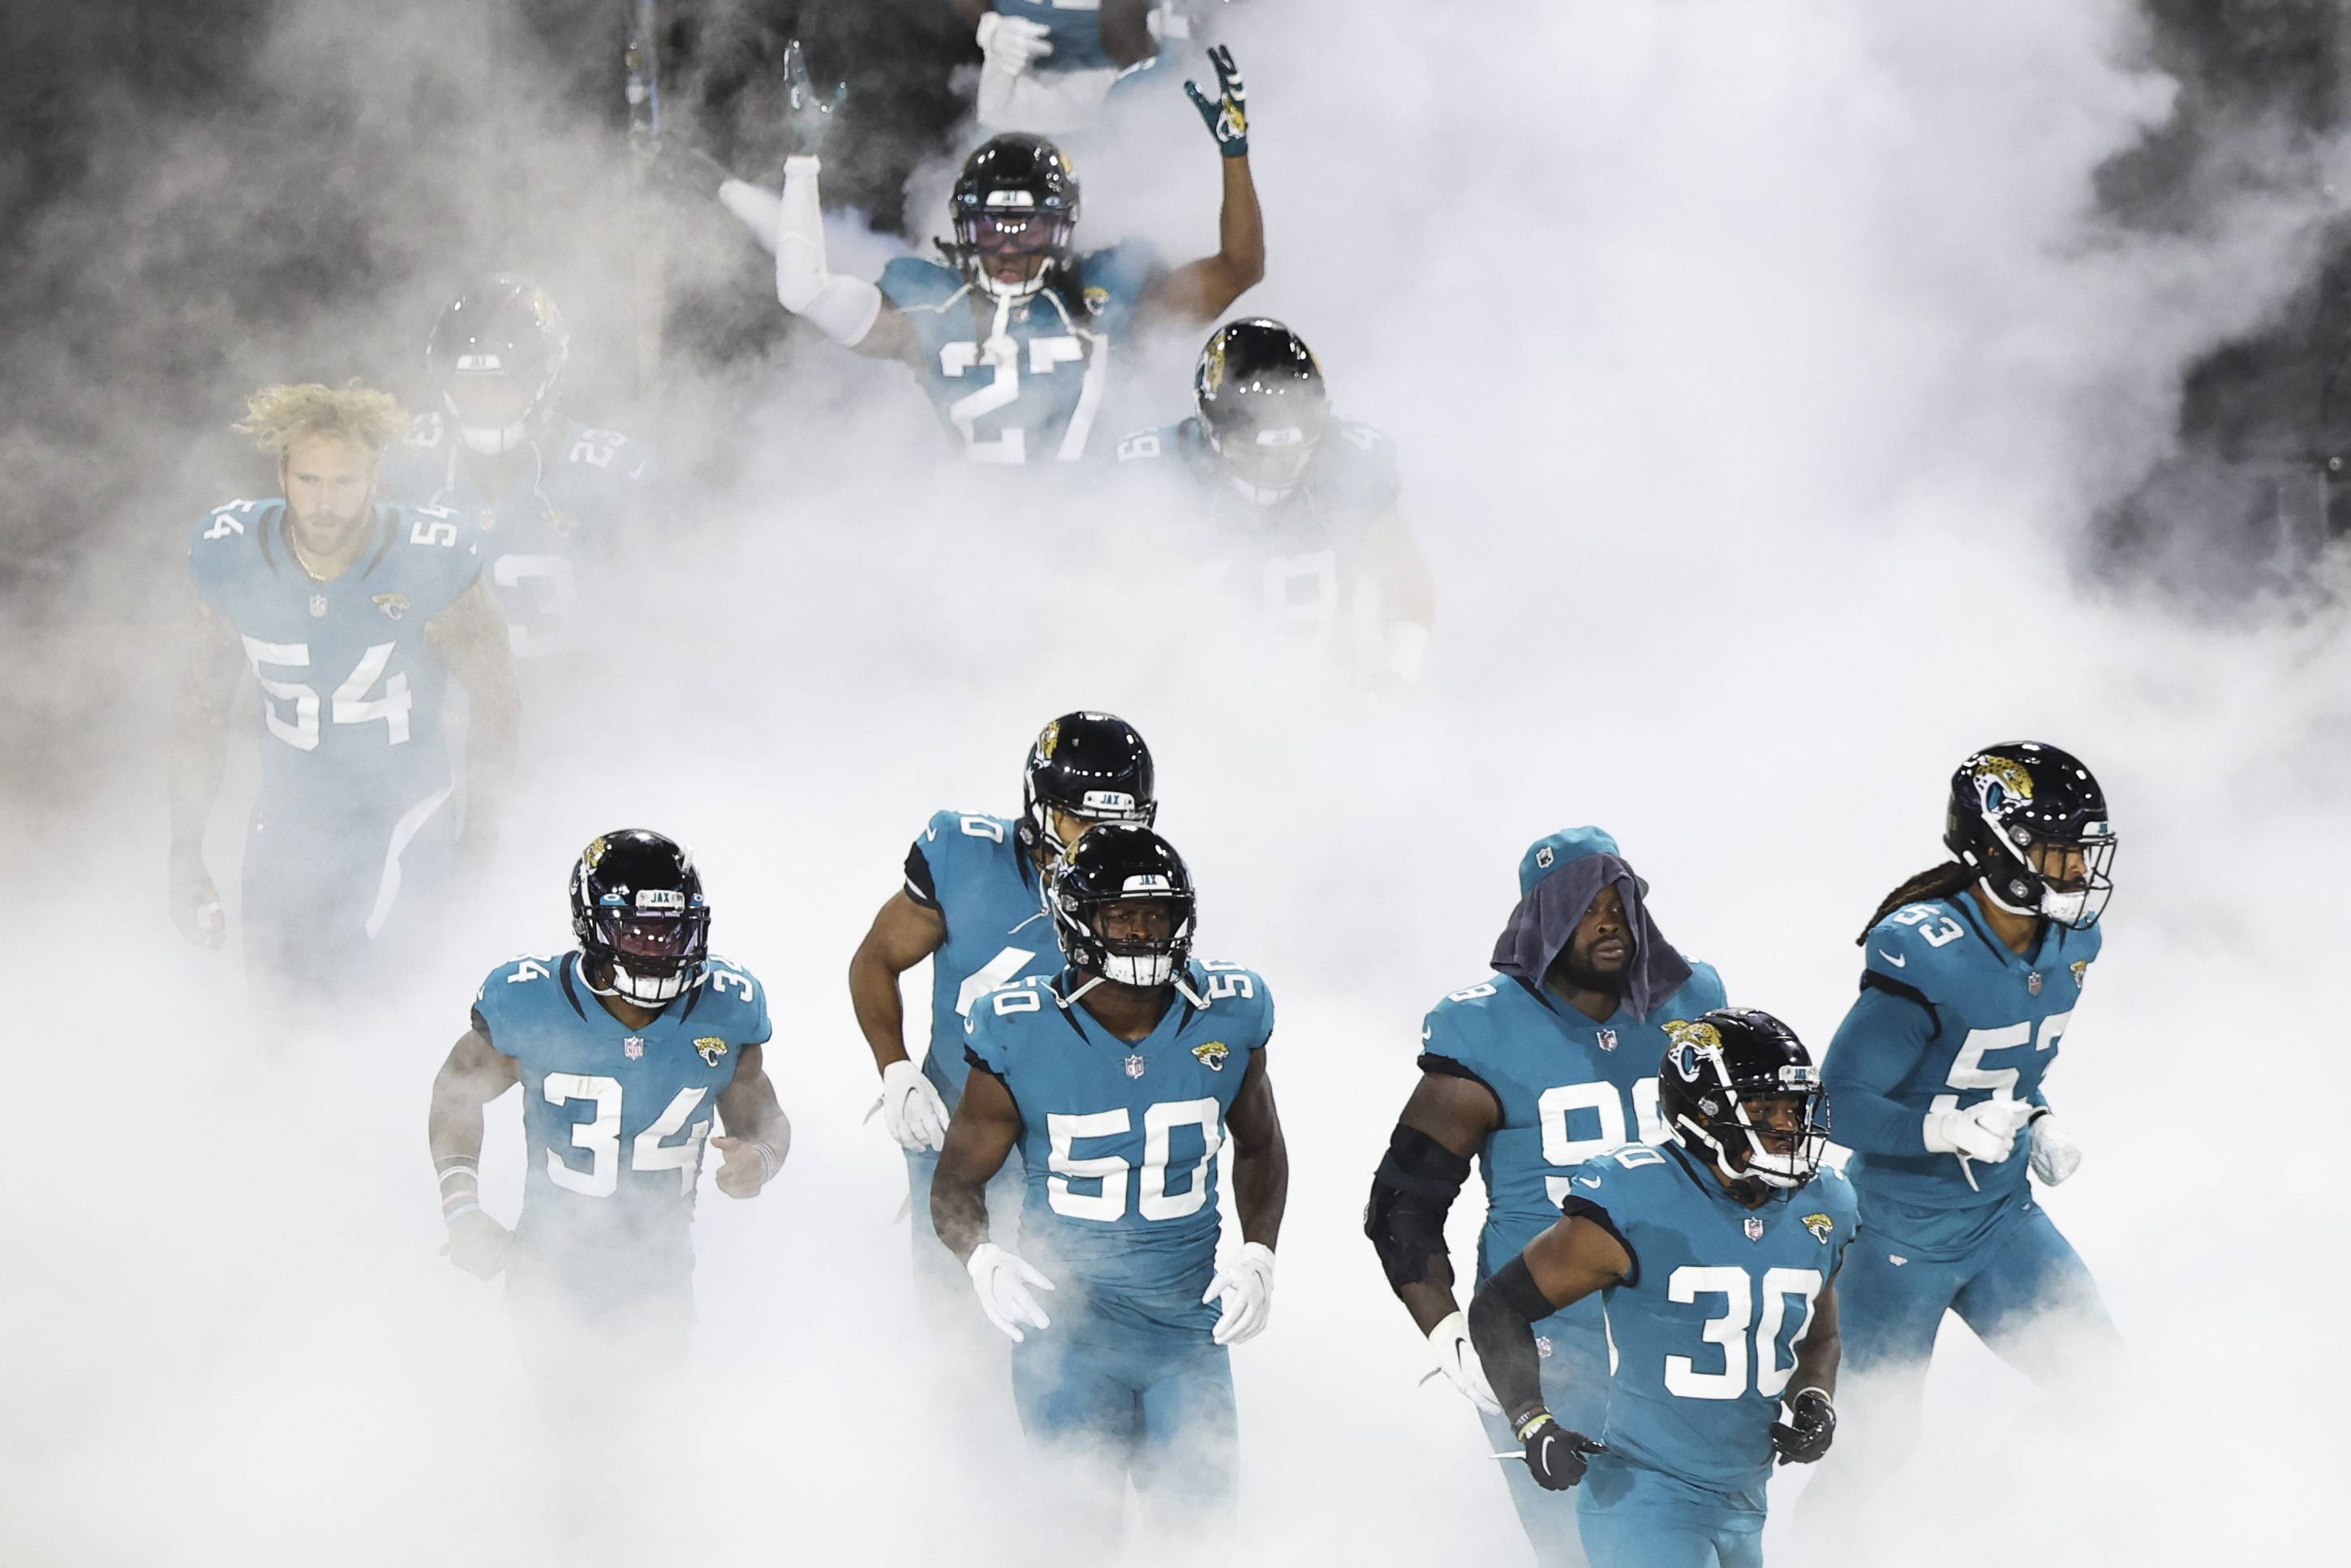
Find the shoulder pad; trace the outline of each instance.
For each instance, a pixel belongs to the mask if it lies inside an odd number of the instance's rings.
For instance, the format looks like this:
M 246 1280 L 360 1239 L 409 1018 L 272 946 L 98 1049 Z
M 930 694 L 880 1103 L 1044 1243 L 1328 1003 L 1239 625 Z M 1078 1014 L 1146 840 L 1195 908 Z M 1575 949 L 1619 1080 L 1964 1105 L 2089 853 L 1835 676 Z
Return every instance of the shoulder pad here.
M 191 558 L 200 553 L 217 553 L 221 551 L 204 552 L 207 544 L 230 549 L 238 541 L 250 542 L 252 534 L 269 516 L 277 502 L 254 499 L 235 499 L 225 503 L 206 513 L 191 532 Z
M 1490 976 L 1486 979 L 1448 993 L 1426 1013 L 1421 1037 L 1422 1051 L 1458 1061 L 1465 1066 L 1477 1065 L 1488 1037 L 1490 1012 L 1501 993 L 1501 987 L 1512 983 L 1503 977 Z
M 912 255 L 896 257 L 885 265 L 876 284 L 885 301 L 902 309 L 938 306 L 965 287 L 962 275 L 940 262 Z
M 1687 1009 L 1677 1013 L 1678 1017 L 1690 1018 L 1728 1005 L 1727 989 L 1716 968 L 1710 963 L 1690 959 L 1691 977 L 1675 994 L 1674 1000 L 1680 1001 Z
M 1161 267 L 1155 247 L 1142 236 L 1131 236 L 1104 248 L 1088 253 L 1081 258 L 1076 270 L 1090 311 L 1098 313 L 1104 306 L 1095 305 L 1093 297 L 1098 289 L 1106 297 L 1104 303 L 1132 304 Z
M 1964 918 L 1942 900 L 1931 900 L 1900 906 L 1870 929 L 1864 943 L 1865 970 L 1923 994 L 1932 994 L 1935 979 L 1967 963 L 1974 956 L 1976 938 Z
M 1225 1009 L 1238 1012 L 1260 1012 L 1270 1018 L 1274 1008 L 1270 988 L 1260 974 L 1237 962 L 1201 958 L 1195 961 L 1198 969 L 1202 998 L 1212 1010 Z
M 477 989 L 475 1004 L 479 1007 L 493 1003 L 500 997 L 512 994 L 511 988 L 538 984 L 555 985 L 560 966 L 568 960 L 563 956 L 525 955 L 509 960 L 490 971 Z
M 411 449 L 421 452 L 436 450 L 444 439 L 447 426 L 440 411 L 428 411 L 418 414 L 413 418 L 405 444 Z
M 1137 431 L 1122 439 L 1115 447 L 1115 461 L 1119 463 L 1145 462 L 1174 456 L 1180 426 L 1172 425 Z

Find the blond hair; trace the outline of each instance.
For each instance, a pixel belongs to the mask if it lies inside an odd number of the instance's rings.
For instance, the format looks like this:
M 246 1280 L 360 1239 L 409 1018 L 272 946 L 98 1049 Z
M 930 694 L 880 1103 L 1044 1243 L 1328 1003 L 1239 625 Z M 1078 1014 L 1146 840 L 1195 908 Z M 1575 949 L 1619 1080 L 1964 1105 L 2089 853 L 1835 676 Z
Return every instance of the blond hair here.
M 355 377 L 340 390 L 317 383 L 269 385 L 247 397 L 247 416 L 232 428 L 253 437 L 263 451 L 282 456 L 294 443 L 313 436 L 331 436 L 351 441 L 378 455 L 407 433 L 410 418 L 393 395 L 370 388 Z

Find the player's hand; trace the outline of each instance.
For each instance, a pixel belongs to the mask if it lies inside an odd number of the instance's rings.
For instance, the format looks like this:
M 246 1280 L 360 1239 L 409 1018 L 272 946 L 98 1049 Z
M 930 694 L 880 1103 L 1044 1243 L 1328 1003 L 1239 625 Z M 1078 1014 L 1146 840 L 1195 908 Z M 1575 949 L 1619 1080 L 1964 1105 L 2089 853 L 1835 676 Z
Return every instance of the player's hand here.
M 1271 1248 L 1258 1242 L 1245 1242 L 1231 1264 L 1217 1272 L 1202 1296 L 1202 1304 L 1221 1301 L 1220 1317 L 1211 1332 L 1214 1343 L 1228 1346 L 1243 1343 L 1263 1330 L 1269 1321 L 1274 1283 L 1275 1256 Z
M 455 1266 L 486 1281 L 505 1269 L 514 1239 L 510 1231 L 479 1208 L 470 1208 L 457 1215 L 448 1223 L 448 1240 L 444 1251 Z
M 2080 1147 L 2055 1126 L 2053 1115 L 2044 1111 L 2034 1115 L 2030 1123 L 2030 1155 L 2032 1173 L 2045 1185 L 2055 1186 L 2068 1179 L 2079 1167 L 2083 1156 Z
M 1783 1406 L 1788 1420 L 1771 1425 L 1768 1435 L 1780 1464 L 1808 1464 L 1817 1461 L 1829 1450 L 1837 1419 L 1829 1396 L 1820 1389 L 1806 1387 L 1787 1398 Z
M 225 944 L 226 916 L 217 892 L 199 854 L 173 853 L 170 870 L 170 912 L 176 926 L 190 944 L 217 949 Z
M 988 68 L 1016 75 L 1027 69 L 1034 61 L 1053 53 L 1050 29 L 1042 24 L 1025 18 L 1008 16 L 991 10 L 982 15 L 975 36 Z
M 1454 1387 L 1483 1412 L 1500 1414 L 1500 1406 L 1487 1379 L 1468 1331 L 1464 1314 L 1457 1310 L 1430 1330 L 1427 1338 L 1438 1369 Z
M 720 1135 L 710 1138 L 711 1145 L 719 1151 L 723 1162 L 716 1176 L 716 1185 L 724 1195 L 737 1198 L 754 1197 L 780 1168 L 781 1157 L 772 1145 L 735 1137 Z
M 890 1135 L 906 1150 L 942 1150 L 949 1114 L 935 1087 L 911 1061 L 901 1059 L 883 1067 L 882 1107 L 885 1126 Z
M 1190 80 L 1186 81 L 1186 90 L 1218 143 L 1221 154 L 1228 159 L 1245 156 L 1248 151 L 1248 127 L 1245 86 L 1228 48 L 1220 47 L 1208 50 L 1208 57 L 1217 76 L 1218 96 L 1212 99 Z
M 988 1321 L 1017 1343 L 1026 1341 L 1024 1329 L 1046 1329 L 1051 1322 L 1029 1287 L 1050 1291 L 1056 1288 L 1043 1273 L 1017 1255 L 992 1243 L 982 1243 L 971 1255 L 966 1266 Z
M 1929 1153 L 1958 1155 L 1973 1161 L 1992 1165 L 2005 1161 L 2013 1151 L 2016 1133 L 2034 1108 L 2028 1103 L 1997 1097 L 1960 1110 L 1928 1114 L 1924 1124 L 1925 1145 Z
M 1604 1444 L 1558 1424 L 1546 1410 L 1539 1408 L 1517 1426 L 1526 1462 L 1539 1486 L 1551 1490 L 1566 1490 L 1583 1480 L 1588 1468 L 1588 1456 L 1606 1452 Z
M 788 43 L 785 59 L 787 95 L 786 155 L 817 157 L 831 126 L 834 116 L 848 96 L 846 82 L 837 84 L 829 99 L 820 97 L 813 85 L 798 39 Z

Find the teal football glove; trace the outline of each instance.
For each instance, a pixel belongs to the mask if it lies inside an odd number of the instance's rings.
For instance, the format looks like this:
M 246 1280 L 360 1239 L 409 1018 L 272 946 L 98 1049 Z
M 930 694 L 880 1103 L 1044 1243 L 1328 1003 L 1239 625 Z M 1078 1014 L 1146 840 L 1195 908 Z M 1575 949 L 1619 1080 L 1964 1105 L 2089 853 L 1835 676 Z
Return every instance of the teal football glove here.
M 818 156 L 836 114 L 849 93 L 845 83 L 837 84 L 829 101 L 820 99 L 814 89 L 799 43 L 795 38 L 787 47 L 785 64 L 788 90 L 786 152 L 788 156 Z
M 1186 90 L 1218 142 L 1221 154 L 1228 158 L 1242 157 L 1248 152 L 1248 127 L 1245 86 L 1228 48 L 1220 47 L 1208 51 L 1208 57 L 1217 73 L 1219 95 L 1210 99 L 1193 81 L 1186 81 Z

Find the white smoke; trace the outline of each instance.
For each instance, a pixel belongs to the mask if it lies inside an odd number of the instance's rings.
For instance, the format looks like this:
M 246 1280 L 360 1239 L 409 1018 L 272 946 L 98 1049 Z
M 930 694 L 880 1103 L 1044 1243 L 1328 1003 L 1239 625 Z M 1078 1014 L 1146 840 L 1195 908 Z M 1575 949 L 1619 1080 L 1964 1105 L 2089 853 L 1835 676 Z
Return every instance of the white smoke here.
M 828 1553 L 882 1563 L 1050 1558 L 988 1500 L 1018 1469 L 1008 1397 L 943 1374 L 907 1299 L 901 1158 L 863 1112 L 876 1087 L 846 1001 L 845 963 L 930 810 L 1010 809 L 1026 738 L 1053 712 L 1103 706 L 1136 722 L 1161 758 L 1165 830 L 1202 883 L 1202 951 L 1260 968 L 1280 998 L 1272 1062 L 1293 1165 L 1273 1327 L 1235 1356 L 1244 1445 L 1243 1561 L 1516 1561 L 1523 1546 L 1480 1429 L 1440 1384 L 1356 1229 L 1367 1178 L 1411 1082 L 1420 1012 L 1482 973 L 1526 841 L 1571 822 L 1616 833 L 1675 940 L 1823 1046 L 1854 990 L 1853 935 L 1884 891 L 1936 858 L 1942 779 L 1977 745 L 2030 736 L 2074 748 L 2101 774 L 2123 839 L 2106 950 L 2049 1088 L 2088 1161 L 2049 1207 L 2097 1275 L 2134 1354 L 2142 1404 L 2088 1439 L 2032 1434 L 2024 1385 L 1954 1326 L 1932 1381 L 1915 1531 L 1865 1560 L 2299 1561 L 2325 1542 L 2322 1482 L 2346 1207 L 2314 1136 L 2268 1113 L 2325 1092 L 2328 1020 L 2304 1018 L 2350 933 L 2330 876 L 2350 835 L 2340 615 L 2197 626 L 2074 573 L 2085 522 L 2166 450 L 2182 364 L 2267 311 L 2299 277 L 2315 210 L 2295 195 L 2249 195 L 2182 237 L 2118 233 L 2095 209 L 2091 174 L 2169 110 L 2125 4 L 1415 6 L 1382 0 L 1317 16 L 1259 6 L 1232 15 L 1270 232 L 1270 277 L 1240 308 L 1289 319 L 1322 355 L 1340 411 L 1395 434 L 1440 612 L 1428 680 L 1403 697 L 1349 691 L 1197 632 L 1148 549 L 1099 565 L 1092 538 L 1131 520 L 1073 489 L 1071 517 L 1033 498 L 1061 479 L 925 466 L 936 433 L 906 376 L 813 345 L 672 394 L 673 466 L 709 469 L 609 593 L 581 678 L 534 722 L 529 807 L 401 998 L 293 1038 L 254 1038 L 232 958 L 182 948 L 163 915 L 160 744 L 187 513 L 49 543 L 81 562 L 20 671 L 23 915 L 11 960 L 17 1179 L 7 1183 L 0 1401 L 16 1433 L 0 1556 L 20 1563 L 620 1562 Z M 588 835 L 632 822 L 694 843 L 716 907 L 716 944 L 769 984 L 778 1028 L 768 1062 L 797 1133 L 788 1172 L 753 1204 L 705 1194 L 697 1229 L 702 1335 L 686 1427 L 617 1422 L 590 1366 L 558 1443 L 528 1406 L 495 1295 L 441 1262 L 423 1135 L 425 1088 L 482 973 L 515 951 L 563 946 L 562 876 Z M 151 406 L 141 363 L 48 368 L 95 435 L 79 461 L 152 464 L 156 497 L 262 380 L 386 372 L 450 279 L 495 263 L 487 213 L 399 192 L 417 235 L 381 297 L 324 319 L 249 323 L 186 278 L 145 308 L 173 332 L 239 334 L 202 417 Z M 336 93 L 369 136 L 399 135 L 432 42 L 374 8 L 294 7 L 254 68 L 275 91 Z M 1164 141 L 1087 162 L 1089 240 L 1146 228 L 1173 259 L 1213 248 L 1215 154 L 1174 104 Z M 146 145 L 135 125 L 54 244 L 120 213 L 182 214 L 195 190 L 258 191 L 332 161 L 320 146 Z M 510 1219 L 520 1183 L 513 1102 L 493 1107 L 485 1190 Z M 529 222 L 604 233 L 606 192 L 567 179 Z M 521 150 L 592 164 L 580 132 L 517 111 Z M 1179 417 L 1191 344 L 1176 344 L 1137 419 Z M 577 322 L 619 308 L 586 267 L 564 303 Z M 170 236 L 134 225 L 132 277 L 152 277 Z

